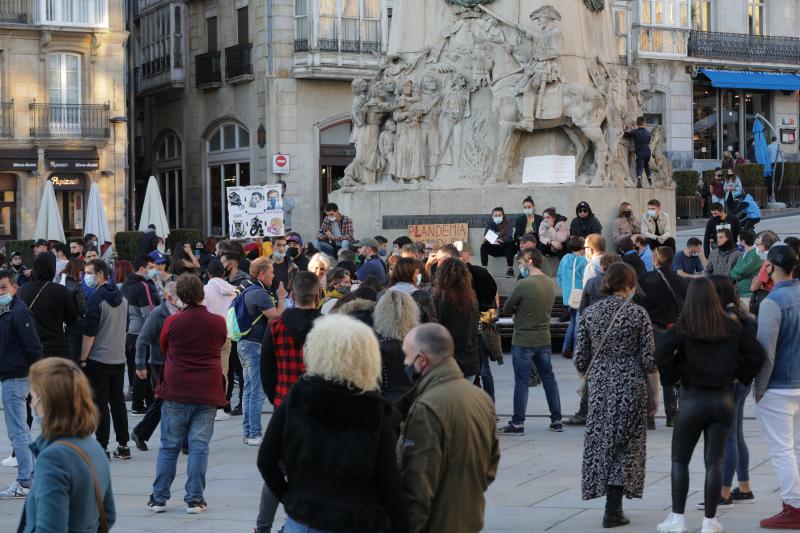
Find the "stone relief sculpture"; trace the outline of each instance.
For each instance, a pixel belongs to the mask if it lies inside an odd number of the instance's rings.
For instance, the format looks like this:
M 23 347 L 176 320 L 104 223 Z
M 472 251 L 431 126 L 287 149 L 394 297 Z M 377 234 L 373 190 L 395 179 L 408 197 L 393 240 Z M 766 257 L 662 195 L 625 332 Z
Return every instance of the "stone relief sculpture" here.
M 562 56 L 561 13 L 551 5 L 542 6 L 527 15 L 531 22 L 518 24 L 494 12 L 490 0 L 446 0 L 451 6 L 452 20 L 445 24 L 439 38 L 423 50 L 389 56 L 371 85 L 364 80 L 353 80 L 353 130 L 350 140 L 356 144 L 356 157 L 341 182 L 345 190 L 370 185 L 418 184 L 430 181 L 457 184 L 489 182 L 510 183 L 519 179 L 521 162 L 520 145 L 530 148 L 529 137 L 555 131 L 559 154 L 575 154 L 577 184 L 596 186 L 633 186 L 628 159 L 629 140 L 625 135 L 642 111 L 644 101 L 639 91 L 639 69 L 602 61 L 599 57 L 585 60 L 586 75 L 578 70 L 584 81 L 568 78 Z M 670 182 L 669 165 L 662 152 L 664 132 L 654 150 L 655 166 Z M 596 13 L 605 9 L 603 0 L 584 0 L 587 7 Z M 573 55 L 570 72 L 575 75 Z
M 651 132 L 651 141 L 650 145 L 652 154 L 651 165 L 651 170 L 654 176 L 654 185 L 663 188 L 673 188 L 674 184 L 672 177 L 673 170 L 671 165 L 664 153 L 664 145 L 666 141 L 666 131 L 663 126 L 659 125 L 653 128 Z

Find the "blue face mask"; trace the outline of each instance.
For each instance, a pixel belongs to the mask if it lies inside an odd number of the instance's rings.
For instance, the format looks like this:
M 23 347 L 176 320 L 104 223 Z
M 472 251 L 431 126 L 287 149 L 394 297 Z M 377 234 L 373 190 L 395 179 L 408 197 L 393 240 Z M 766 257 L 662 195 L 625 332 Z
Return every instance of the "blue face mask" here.
M 386 257 L 388 253 L 388 250 L 384 248 L 379 248 L 378 252 L 381 257 Z
M 284 254 L 276 250 L 274 251 L 273 252 L 273 258 L 278 261 L 280 261 L 284 258 Z
M 95 281 L 94 274 L 85 274 L 84 277 L 84 281 L 86 285 L 90 288 L 94 288 L 96 285 Z
M 527 267 L 520 267 L 519 272 L 521 278 L 527 278 L 529 275 L 529 268 Z
M 154 279 L 159 276 L 160 272 L 156 269 L 155 268 L 153 269 L 149 269 L 146 274 L 146 278 L 149 279 Z
M 499 216 L 494 216 L 493 218 L 493 222 L 498 225 L 502 223 L 503 221 L 503 217 Z
M 744 245 L 740 244 L 738 246 L 737 244 L 737 248 L 740 252 L 744 252 Z
M 524 208 L 523 210 L 525 215 L 528 216 L 532 216 L 534 213 L 534 209 L 532 208 Z
M 13 295 L 7 293 L 7 294 L 0 295 L 0 306 L 6 306 L 10 304 L 13 298 Z

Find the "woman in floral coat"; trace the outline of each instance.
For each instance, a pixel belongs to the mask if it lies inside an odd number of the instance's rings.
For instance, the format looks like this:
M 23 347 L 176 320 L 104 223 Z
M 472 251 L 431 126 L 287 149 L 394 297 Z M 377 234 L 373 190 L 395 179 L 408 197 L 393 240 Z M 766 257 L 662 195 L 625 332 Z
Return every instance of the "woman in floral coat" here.
M 579 373 L 587 373 L 589 408 L 586 426 L 582 474 L 582 497 L 587 500 L 607 496 L 603 527 L 615 527 L 629 523 L 622 511 L 622 495 L 638 498 L 642 496 L 645 474 L 646 440 L 646 420 L 648 413 L 656 411 L 658 394 L 648 395 L 648 386 L 657 388 L 657 370 L 654 360 L 654 342 L 652 326 L 646 311 L 641 307 L 629 301 L 636 289 L 637 280 L 634 269 L 623 263 L 615 263 L 605 272 L 602 288 L 607 297 L 591 306 L 582 314 L 579 325 L 574 360 Z

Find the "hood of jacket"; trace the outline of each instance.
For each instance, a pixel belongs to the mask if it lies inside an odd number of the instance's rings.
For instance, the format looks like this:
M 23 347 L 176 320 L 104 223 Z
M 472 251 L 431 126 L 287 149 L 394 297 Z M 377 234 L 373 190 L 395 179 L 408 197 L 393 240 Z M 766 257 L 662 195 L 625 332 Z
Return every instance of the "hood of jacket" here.
M 589 204 L 584 201 L 582 201 L 577 204 L 575 212 L 576 216 L 581 220 L 590 220 L 594 215 L 592 210 Z M 577 213 L 582 209 L 588 209 L 588 217 L 585 219 L 581 219 Z
M 208 282 L 206 286 L 212 290 L 216 293 L 221 296 L 235 296 L 237 291 L 236 287 L 228 282 L 221 278 L 211 278 Z
M 113 282 L 107 282 L 95 289 L 93 296 L 96 295 L 113 307 L 119 306 L 123 300 L 123 294 Z
M 726 255 L 732 252 L 737 250 L 736 246 L 730 238 L 724 245 L 718 246 L 718 248 L 720 255 Z
M 281 317 L 287 329 L 294 338 L 304 342 L 313 325 L 315 319 L 321 316 L 320 312 L 316 309 L 308 309 L 292 308 L 284 311 Z
M 32 265 L 31 280 L 34 281 L 38 280 L 51 281 L 54 279 L 56 272 L 56 258 L 51 252 L 44 252 L 39 254 L 35 257 Z

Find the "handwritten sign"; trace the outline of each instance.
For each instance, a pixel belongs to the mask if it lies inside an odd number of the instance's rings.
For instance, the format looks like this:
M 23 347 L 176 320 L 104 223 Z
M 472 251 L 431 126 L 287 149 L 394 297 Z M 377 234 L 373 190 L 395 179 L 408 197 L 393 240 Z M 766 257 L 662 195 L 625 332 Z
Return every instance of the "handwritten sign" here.
M 451 244 L 457 241 L 468 242 L 468 224 L 464 223 L 453 223 L 451 224 L 421 224 L 408 226 L 408 236 L 413 242 L 436 243 L 437 248 L 447 244 Z
M 526 157 L 524 160 L 522 183 L 568 184 L 574 184 L 576 171 L 575 166 L 575 156 L 538 156 L 534 157 Z

